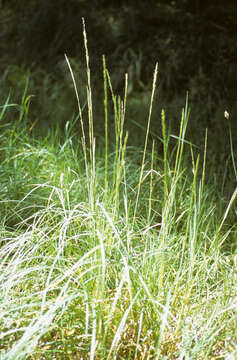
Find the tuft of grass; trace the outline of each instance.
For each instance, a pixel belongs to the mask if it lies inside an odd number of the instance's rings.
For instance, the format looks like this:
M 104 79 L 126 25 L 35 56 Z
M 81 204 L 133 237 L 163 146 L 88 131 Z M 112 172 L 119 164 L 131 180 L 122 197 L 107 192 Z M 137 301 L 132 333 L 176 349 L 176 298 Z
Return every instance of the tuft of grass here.
M 179 135 L 173 135 L 167 131 L 165 111 L 161 113 L 163 156 L 157 150 L 157 144 L 154 140 L 150 153 L 147 146 L 152 112 L 152 103 L 156 86 L 157 66 L 155 70 L 143 152 L 127 147 L 126 111 L 128 80 L 126 75 L 123 100 L 114 94 L 110 77 L 103 57 L 105 136 L 105 145 L 96 142 L 93 129 L 94 121 L 86 31 L 83 23 L 87 68 L 87 116 L 81 106 L 74 74 L 68 58 L 66 59 L 72 78 L 78 104 L 78 118 L 82 136 L 80 141 L 74 122 L 66 122 L 63 138 L 58 132 L 41 138 L 34 138 L 27 122 L 30 98 L 25 91 L 18 121 L 1 126 L 1 139 L 0 248 L 0 356 L 2 360 L 37 359 L 234 359 L 237 351 L 236 323 L 237 313 L 236 282 L 237 278 L 236 237 L 236 225 L 228 221 L 236 198 L 236 190 L 226 207 L 214 197 L 218 187 L 210 188 L 205 182 L 207 135 L 205 142 L 203 168 L 195 148 L 185 137 L 189 119 L 188 98 L 181 115 Z M 111 144 L 109 115 L 114 118 L 115 144 Z M 13 106 L 8 98 L 2 109 L 0 120 L 7 116 L 7 108 Z M 176 146 L 170 147 L 170 137 L 176 139 Z M 112 102 L 113 114 L 109 113 L 109 98 Z M 89 123 L 89 137 L 85 132 Z M 228 247 L 233 238 L 235 243 Z

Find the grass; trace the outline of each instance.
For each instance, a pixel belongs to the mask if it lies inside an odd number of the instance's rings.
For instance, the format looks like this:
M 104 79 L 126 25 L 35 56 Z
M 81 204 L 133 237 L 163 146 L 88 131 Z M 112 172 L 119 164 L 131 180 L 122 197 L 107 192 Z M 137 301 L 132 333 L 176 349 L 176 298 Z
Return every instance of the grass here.
M 104 58 L 104 103 L 105 127 L 104 146 L 94 138 L 94 120 L 88 51 L 86 46 L 87 78 L 87 116 L 82 110 L 70 61 L 66 58 L 75 88 L 81 132 L 81 140 L 72 120 L 66 123 L 64 137 L 57 131 L 44 137 L 34 137 L 28 122 L 30 98 L 25 90 L 23 97 L 18 122 L 6 123 L 8 108 L 12 106 L 8 99 L 1 112 L 1 165 L 0 284 L 0 360 L 36 359 L 235 359 L 237 355 L 236 323 L 237 319 L 237 270 L 236 245 L 237 231 L 234 211 L 236 189 L 227 204 L 218 200 L 216 184 L 210 186 L 206 181 L 206 154 L 209 145 L 206 136 L 203 166 L 194 146 L 185 138 L 189 118 L 188 101 L 182 111 L 179 135 L 175 137 L 177 145 L 170 147 L 171 134 L 167 131 L 165 113 L 161 113 L 163 151 L 158 153 L 156 141 L 148 148 L 148 138 L 152 116 L 152 103 L 156 86 L 157 66 L 155 70 L 143 152 L 127 146 L 128 134 L 125 129 L 128 80 L 125 76 L 125 91 L 122 99 L 114 94 Z M 109 116 L 114 118 L 114 143 L 111 144 Z M 110 98 L 113 106 L 113 115 L 108 112 Z M 85 129 L 85 116 L 89 124 L 89 135 Z M 84 37 L 86 45 L 86 33 L 84 26 Z

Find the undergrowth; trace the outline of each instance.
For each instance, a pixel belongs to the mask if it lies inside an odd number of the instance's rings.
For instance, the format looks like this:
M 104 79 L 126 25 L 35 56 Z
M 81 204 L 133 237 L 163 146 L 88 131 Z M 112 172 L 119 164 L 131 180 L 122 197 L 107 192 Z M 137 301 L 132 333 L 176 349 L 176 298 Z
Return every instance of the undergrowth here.
M 201 162 L 197 149 L 185 137 L 189 119 L 188 98 L 181 114 L 179 134 L 173 137 L 177 143 L 170 148 L 171 135 L 166 125 L 165 110 L 161 114 L 162 133 L 159 140 L 162 145 L 162 152 L 154 140 L 150 147 L 149 138 L 153 100 L 157 81 L 158 65 L 155 69 L 143 151 L 127 145 L 129 135 L 125 130 L 128 80 L 125 76 L 124 96 L 115 96 L 104 58 L 104 105 L 105 133 L 102 145 L 94 136 L 94 124 L 96 116 L 93 112 L 89 60 L 85 28 L 84 28 L 87 69 L 87 113 L 82 107 L 70 62 L 66 56 L 78 104 L 78 116 L 75 121 L 67 121 L 63 137 L 59 130 L 44 137 L 34 137 L 28 121 L 30 99 L 25 90 L 19 110 L 19 120 L 13 123 L 5 121 L 1 128 L 0 210 L 1 214 L 0 234 L 0 356 L 1 360 L 35 359 L 235 359 L 237 355 L 236 321 L 237 317 L 236 276 L 237 266 L 236 249 L 237 228 L 234 220 L 237 189 L 226 204 L 216 195 L 217 186 L 206 185 L 206 154 L 208 150 L 208 136 L 206 136 Z M 6 119 L 8 109 L 15 106 L 9 99 L 2 108 L 1 119 Z M 108 116 L 114 117 L 114 140 L 112 144 Z M 113 105 L 113 115 L 108 112 L 110 98 Z M 75 126 L 79 121 L 81 138 Z

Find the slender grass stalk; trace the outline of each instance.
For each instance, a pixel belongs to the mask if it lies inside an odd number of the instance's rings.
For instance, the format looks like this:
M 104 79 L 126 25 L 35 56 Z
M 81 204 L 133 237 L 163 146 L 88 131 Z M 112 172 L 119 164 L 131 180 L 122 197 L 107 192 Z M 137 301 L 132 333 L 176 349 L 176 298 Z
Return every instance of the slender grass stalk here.
M 185 139 L 185 135 L 189 117 L 188 102 L 188 93 L 187 93 L 185 106 L 184 110 L 182 110 L 181 122 L 180 127 L 178 142 L 178 146 L 176 156 L 176 158 L 174 170 L 174 175 L 173 179 L 175 179 L 176 173 L 179 173 L 179 171 L 182 161 L 183 150 Z
M 18 106 L 15 104 L 9 104 L 10 96 L 10 94 L 9 94 L 5 103 L 2 107 L 1 105 L 0 108 L 2 108 L 0 115 L 0 121 L 2 120 L 6 111 L 8 107 L 13 106 Z
M 205 134 L 205 139 L 204 152 L 203 167 L 201 183 L 201 192 L 203 192 L 205 179 L 206 164 L 207 150 L 207 141 L 208 133 L 208 129 L 206 129 Z
M 107 202 L 108 190 L 108 103 L 107 84 L 107 76 L 106 71 L 107 73 L 105 56 L 103 54 L 103 67 L 104 87 L 104 106 L 105 126 L 105 176 L 104 174 L 105 179 L 105 183 L 104 187 L 105 193 L 105 202 Z
M 93 117 L 92 96 L 91 83 L 91 77 L 89 61 L 89 56 L 87 42 L 87 36 L 86 31 L 85 22 L 84 18 L 82 18 L 83 30 L 84 44 L 86 57 L 87 77 L 87 91 L 88 109 L 89 131 L 89 139 L 90 145 L 89 143 L 90 163 L 90 198 L 92 210 L 94 210 L 94 197 L 95 175 L 95 170 L 94 166 L 95 160 L 94 154 L 95 146 L 94 132 Z
M 134 210 L 133 219 L 132 223 L 134 227 L 137 211 L 138 203 L 140 194 L 141 186 L 144 170 L 146 153 L 147 149 L 148 138 L 150 127 L 152 111 L 152 109 L 154 97 L 156 87 L 158 71 L 158 62 L 155 67 L 153 78 L 153 82 L 151 98 L 150 103 L 148 119 L 146 132 L 145 141 L 144 145 L 142 162 L 141 167 L 140 175 L 139 180 L 137 193 Z
M 118 137 L 115 138 L 117 138 L 116 143 L 118 142 L 118 146 L 116 150 L 118 152 L 118 156 L 116 157 L 116 161 L 117 161 L 115 170 L 116 172 L 115 199 L 115 205 L 114 209 L 119 209 L 120 195 L 120 187 L 122 179 L 123 169 L 125 165 L 125 154 L 128 136 L 128 132 L 127 131 L 124 137 L 124 133 L 125 114 L 126 110 L 127 95 L 128 83 L 128 77 L 126 73 L 125 75 L 124 100 L 120 103 L 119 107 L 120 111 L 119 112 L 119 116 L 117 120 L 117 131 Z
M 124 98 L 122 102 L 119 96 L 118 99 L 114 94 L 112 85 L 110 77 L 108 72 L 106 69 L 107 78 L 112 98 L 114 109 L 114 114 L 115 136 L 115 155 L 113 176 L 114 206 L 113 205 L 114 216 L 119 207 L 120 198 L 119 191 L 122 178 L 123 168 L 125 164 L 125 155 L 128 133 L 124 134 L 124 129 L 126 108 L 128 88 L 128 77 L 126 73 L 125 75 Z
M 223 218 L 219 227 L 218 233 L 219 232 L 220 232 L 223 226 L 225 221 L 232 206 L 237 197 L 237 186 L 233 193 L 229 202 L 226 210 L 224 214 Z
M 168 179 L 169 176 L 168 171 L 168 164 L 167 153 L 168 141 L 166 133 L 165 114 L 164 108 L 163 110 L 162 108 L 161 117 L 162 128 L 163 144 L 163 148 L 164 156 L 163 154 L 164 172 L 164 202 L 167 199 L 169 190 Z
M 113 107 L 114 111 L 114 116 L 115 136 L 115 158 L 114 162 L 113 181 L 113 189 L 115 189 L 116 185 L 116 170 L 118 162 L 119 156 L 119 135 L 118 131 L 120 127 L 120 122 L 121 118 L 119 116 L 120 107 L 118 106 L 119 98 L 117 101 L 117 98 L 114 93 L 111 81 L 110 76 L 108 71 L 106 71 L 108 83 L 109 85 L 110 91 L 112 98 Z
M 153 139 L 152 145 L 151 162 L 150 176 L 149 193 L 149 201 L 148 214 L 147 223 L 150 224 L 151 222 L 152 203 L 152 198 L 153 186 L 153 182 L 154 160 L 154 154 L 155 142 Z
M 88 165 L 87 155 L 86 144 L 86 140 L 84 126 L 83 118 L 82 113 L 82 109 L 80 104 L 80 100 L 79 96 L 75 79 L 70 63 L 68 58 L 65 53 L 65 57 L 72 79 L 74 88 L 77 100 L 79 115 L 81 128 L 82 134 L 82 143 L 84 158 L 85 167 L 87 179 L 89 180 L 89 176 Z M 89 192 L 89 182 L 88 180 L 88 185 L 87 183 L 88 189 L 88 194 Z

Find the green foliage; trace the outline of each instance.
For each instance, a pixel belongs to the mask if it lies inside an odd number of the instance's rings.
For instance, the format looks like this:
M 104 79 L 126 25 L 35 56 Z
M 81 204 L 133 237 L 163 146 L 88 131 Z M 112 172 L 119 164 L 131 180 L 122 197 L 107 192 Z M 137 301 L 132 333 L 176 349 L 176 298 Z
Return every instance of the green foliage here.
M 143 150 L 128 147 L 125 129 L 128 86 L 126 77 L 123 97 L 116 97 L 104 58 L 104 103 L 105 141 L 95 141 L 93 103 L 88 52 L 86 46 L 87 80 L 87 112 L 83 111 L 71 61 L 66 57 L 78 104 L 78 117 L 66 121 L 63 134 L 59 129 L 44 136 L 34 136 L 36 128 L 29 125 L 31 94 L 26 86 L 17 112 L 18 118 L 14 119 L 8 110 L 15 107 L 8 98 L 1 110 L 0 218 L 0 356 L 2 360 L 33 359 L 151 359 L 213 359 L 234 357 L 236 352 L 236 248 L 236 189 L 227 204 L 214 196 L 220 189 L 213 179 L 212 187 L 206 183 L 205 178 L 208 161 L 206 154 L 208 149 L 206 136 L 205 143 L 203 169 L 195 147 L 187 139 L 189 113 L 187 100 L 182 113 L 178 135 L 172 135 L 167 125 L 165 110 L 161 113 L 163 155 L 158 150 L 154 139 L 150 153 L 148 145 L 157 75 L 157 65 L 155 70 Z M 114 120 L 114 137 L 108 136 L 110 115 Z M 78 122 L 81 128 L 81 140 L 78 134 Z M 87 135 L 84 125 L 87 121 L 89 127 Z M 108 101 L 112 98 L 112 112 Z M 84 27 L 85 46 L 87 39 Z
M 30 92 L 39 98 L 33 101 L 31 114 L 33 124 L 37 120 L 37 129 L 43 128 L 45 133 L 50 129 L 60 126 L 64 128 L 66 121 L 71 118 L 75 104 L 71 96 L 71 85 L 64 67 L 64 52 L 68 56 L 83 89 L 86 64 L 81 59 L 83 40 L 78 27 L 82 16 L 86 18 L 89 31 L 90 65 L 93 75 L 91 81 L 94 91 L 94 105 L 97 118 L 94 129 L 96 135 L 103 136 L 103 110 L 100 104 L 103 91 L 103 83 L 101 54 L 106 54 L 107 64 L 111 74 L 111 82 L 116 93 L 123 94 L 124 73 L 128 72 L 128 104 L 127 109 L 130 120 L 127 126 L 129 131 L 135 134 L 136 145 L 142 145 L 143 139 L 139 134 L 138 127 L 146 128 L 144 112 L 149 101 L 150 80 L 155 62 L 159 62 L 160 73 L 158 82 L 159 90 L 159 99 L 154 99 L 153 113 L 158 119 L 163 103 L 169 104 L 166 110 L 167 128 L 176 134 L 179 129 L 177 113 L 182 105 L 185 94 L 188 89 L 193 118 L 187 131 L 189 137 L 197 146 L 204 147 L 205 129 L 209 128 L 208 155 L 211 171 L 215 171 L 217 179 L 223 176 L 217 166 L 230 163 L 230 145 L 225 142 L 229 131 L 223 116 L 223 111 L 228 110 L 232 118 L 236 111 L 236 72 L 235 68 L 236 38 L 236 2 L 229 2 L 228 5 L 214 1 L 204 2 L 194 0 L 188 1 L 163 1 L 153 0 L 148 2 L 140 1 L 120 2 L 71 0 L 27 1 L 2 1 L 0 18 L 1 30 L 1 40 L 0 47 L 1 55 L 0 68 L 2 72 L 0 94 L 3 103 L 10 88 L 14 91 L 14 99 L 20 103 L 25 74 L 28 70 L 31 74 Z M 149 146 L 152 147 L 152 140 L 160 136 L 160 125 L 152 125 L 152 139 L 149 138 Z M 225 175 L 233 185 L 234 172 L 229 170 Z M 233 135 L 237 132 L 237 124 L 233 121 L 231 125 Z M 236 140 L 233 136 L 233 151 L 236 152 Z M 87 91 L 83 90 L 82 95 L 85 104 Z M 113 106 L 109 99 L 108 106 Z

